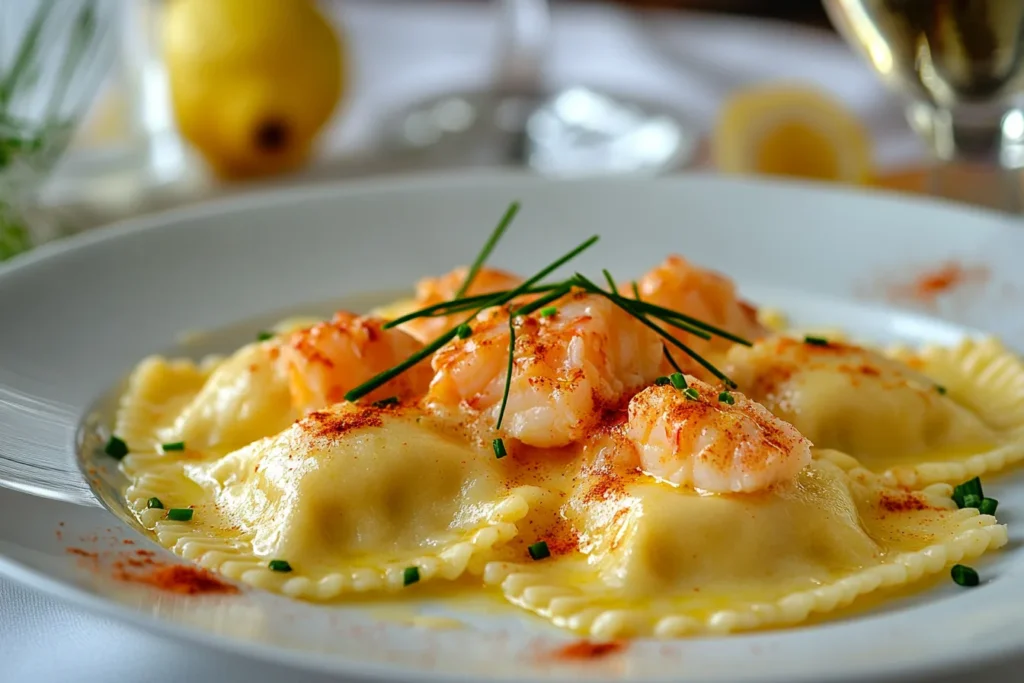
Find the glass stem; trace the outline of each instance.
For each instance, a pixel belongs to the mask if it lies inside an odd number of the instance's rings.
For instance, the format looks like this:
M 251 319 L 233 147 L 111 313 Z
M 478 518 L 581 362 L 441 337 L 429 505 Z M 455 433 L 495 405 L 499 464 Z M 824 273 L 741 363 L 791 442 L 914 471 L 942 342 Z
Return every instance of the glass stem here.
M 543 89 L 544 64 L 547 59 L 550 45 L 551 23 L 550 7 L 547 0 L 499 0 L 499 13 L 497 25 L 498 41 L 495 68 L 495 89 L 500 93 L 509 95 L 538 96 Z
M 933 109 L 929 118 L 930 137 L 936 157 L 936 163 L 930 177 L 930 191 L 935 195 L 1013 214 L 1024 215 L 1024 190 L 1022 186 L 1020 169 L 1024 160 L 1024 118 L 1019 111 L 1011 111 L 995 121 L 973 121 L 944 109 Z

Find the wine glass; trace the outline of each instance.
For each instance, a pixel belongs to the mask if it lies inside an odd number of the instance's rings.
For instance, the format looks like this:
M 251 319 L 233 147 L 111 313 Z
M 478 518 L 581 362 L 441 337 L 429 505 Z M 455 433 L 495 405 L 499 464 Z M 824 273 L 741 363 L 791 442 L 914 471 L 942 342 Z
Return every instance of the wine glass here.
M 1024 213 L 1024 201 L 1019 170 L 1024 166 L 1024 115 L 1017 100 L 1024 90 L 1024 1 L 1009 0 L 824 0 L 824 7 L 839 32 L 865 56 L 887 85 L 908 97 L 907 117 L 911 126 L 931 148 L 936 160 L 930 178 L 931 193 L 1013 213 Z
M 544 66 L 550 41 L 551 14 L 548 0 L 496 0 L 498 39 L 491 88 L 474 91 L 445 93 L 417 102 L 393 115 L 384 127 L 383 146 L 420 155 L 424 162 L 434 165 L 515 165 L 557 177 L 615 173 L 657 173 L 685 165 L 693 159 L 697 136 L 681 116 L 669 108 L 580 86 L 552 90 L 544 84 Z

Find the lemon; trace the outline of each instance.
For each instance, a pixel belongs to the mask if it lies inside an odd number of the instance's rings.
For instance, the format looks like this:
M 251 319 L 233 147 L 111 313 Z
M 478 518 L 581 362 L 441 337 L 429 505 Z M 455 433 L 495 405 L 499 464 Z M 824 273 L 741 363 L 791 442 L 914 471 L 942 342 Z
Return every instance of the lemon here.
M 777 175 L 862 184 L 870 183 L 873 175 L 871 137 L 859 119 L 841 103 L 814 89 L 797 86 L 768 85 L 743 90 L 732 96 L 724 105 L 711 138 L 711 155 L 718 169 L 724 172 Z
M 329 119 L 344 88 L 343 49 L 338 37 L 312 1 L 304 0 L 170 0 L 163 22 L 163 46 L 174 115 L 181 135 L 194 145 L 219 175 L 230 178 L 260 176 L 293 169 L 306 161 L 317 133 Z

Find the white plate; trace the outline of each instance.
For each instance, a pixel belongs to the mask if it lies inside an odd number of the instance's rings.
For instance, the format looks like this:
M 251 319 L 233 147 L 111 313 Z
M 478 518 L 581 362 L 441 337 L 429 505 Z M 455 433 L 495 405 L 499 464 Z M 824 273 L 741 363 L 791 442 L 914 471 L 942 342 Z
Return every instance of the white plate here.
M 948 259 L 987 268 L 987 279 L 942 299 L 935 308 L 953 322 L 999 333 L 1018 349 L 1024 347 L 1024 320 L 1013 314 L 1013 295 L 1024 290 L 1024 274 L 1015 262 L 1024 251 L 1024 231 L 1012 220 L 939 203 L 773 183 L 735 181 L 696 176 L 655 181 L 613 180 L 560 183 L 510 176 L 440 178 L 313 188 L 250 196 L 141 220 L 40 249 L 0 271 L 0 455 L 51 468 L 36 482 L 40 493 L 74 479 L 76 431 L 84 417 L 142 356 L 170 348 L 182 331 L 230 328 L 200 343 L 221 348 L 247 340 L 278 313 L 309 307 L 318 312 L 349 294 L 399 289 L 424 274 L 441 272 L 471 258 L 509 200 L 520 199 L 524 210 L 492 260 L 499 265 L 525 272 L 595 232 L 603 239 L 576 267 L 589 272 L 606 265 L 624 277 L 641 272 L 674 250 L 735 276 L 752 299 L 790 311 L 800 323 L 841 323 L 862 337 L 954 341 L 967 328 L 887 306 L 876 294 Z M 949 583 L 844 620 L 790 630 L 669 642 L 636 642 L 620 653 L 589 664 L 555 662 L 547 655 L 572 638 L 517 613 L 493 614 L 472 604 L 426 604 L 424 610 L 457 614 L 470 628 L 442 632 L 412 628 L 381 608 L 311 606 L 253 590 L 231 597 L 183 597 L 114 581 L 108 566 L 127 550 L 154 546 L 121 518 L 115 477 L 98 462 L 98 490 L 108 508 L 81 505 L 0 489 L 0 571 L 34 587 L 171 636 L 301 668 L 403 680 L 608 679 L 697 681 L 799 681 L 876 680 L 940 670 L 1011 655 L 1024 645 L 1024 562 L 1018 518 L 1024 510 L 1024 478 L 1013 473 L 987 483 L 1011 529 L 1011 546 L 980 565 L 988 582 L 969 592 Z M 97 562 L 67 553 L 68 546 L 101 553 Z

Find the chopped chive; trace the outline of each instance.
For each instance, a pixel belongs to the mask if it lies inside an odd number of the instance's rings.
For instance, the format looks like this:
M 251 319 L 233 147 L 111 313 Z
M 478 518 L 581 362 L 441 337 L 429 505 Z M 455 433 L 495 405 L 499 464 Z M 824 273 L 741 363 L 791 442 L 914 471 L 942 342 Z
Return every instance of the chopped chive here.
M 403 574 L 403 586 L 406 587 L 416 583 L 420 581 L 420 575 L 419 568 L 415 566 L 405 567 Z
M 116 436 L 111 436 L 104 448 L 106 454 L 119 460 L 125 457 L 129 452 L 127 445 L 124 441 Z
M 991 498 L 983 498 L 978 508 L 981 514 L 994 515 L 998 506 L 998 500 Z
M 544 308 L 540 309 L 539 313 L 541 317 L 546 318 L 552 317 L 556 315 L 558 310 L 556 306 L 549 306 Z
M 692 387 L 687 387 L 683 392 L 684 396 L 689 400 L 696 401 L 700 399 L 700 396 L 696 389 Z
M 528 546 L 528 552 L 532 559 L 536 561 L 550 557 L 550 551 L 546 541 L 541 541 Z
M 731 393 L 727 391 L 724 391 L 719 394 L 718 398 L 719 402 L 725 403 L 731 405 L 735 405 L 735 399 Z
M 654 381 L 654 385 L 658 386 L 662 386 L 669 385 L 672 381 L 666 376 L 659 376 Z
M 984 499 L 982 487 L 979 476 L 974 478 L 954 487 L 952 498 L 961 509 L 967 506 L 967 496 L 974 496 L 980 499 Z
M 979 574 L 973 568 L 959 564 L 955 564 L 951 570 L 951 575 L 954 582 L 960 586 L 969 587 L 977 586 L 980 582 Z
M 678 372 L 673 372 L 668 378 L 673 386 L 677 389 L 684 389 L 688 386 L 685 378 L 682 373 Z
M 984 499 L 974 494 L 966 494 L 963 499 L 963 504 L 960 508 L 972 508 L 979 509 Z
M 274 338 L 275 334 L 272 332 L 264 330 L 257 333 L 257 341 L 261 342 L 269 340 Z
M 472 335 L 472 328 L 466 323 L 461 323 L 456 329 L 456 336 L 460 339 L 466 339 Z
M 291 572 L 292 568 L 287 560 L 273 559 L 268 562 L 268 567 L 271 571 L 284 573 Z
M 947 392 L 947 390 L 945 386 L 936 383 L 935 387 L 936 391 L 941 395 L 945 395 Z
M 373 402 L 371 405 L 376 408 L 385 408 L 398 405 L 400 402 L 398 396 L 391 396 Z
M 479 271 L 515 217 L 521 207 L 517 201 L 510 204 L 467 272 L 466 277 L 453 298 L 457 299 L 463 296 L 468 290 Z
M 804 336 L 804 343 L 809 345 L 820 346 L 828 346 L 829 344 L 828 340 L 822 337 L 812 336 Z
M 164 505 L 160 499 L 156 497 L 150 497 L 147 502 L 147 509 L 164 509 Z
M 165 452 L 176 451 L 185 451 L 185 442 L 180 441 L 178 442 L 166 443 L 161 445 L 161 449 Z
M 192 520 L 194 511 L 190 508 L 172 508 L 167 511 L 167 520 L 186 522 Z
M 506 456 L 507 452 L 504 444 L 502 438 L 497 438 L 492 441 L 492 447 L 496 457 L 496 459 L 500 459 Z
M 641 301 L 641 295 L 639 289 L 638 284 L 635 280 L 631 282 L 631 288 L 635 298 L 638 302 Z

